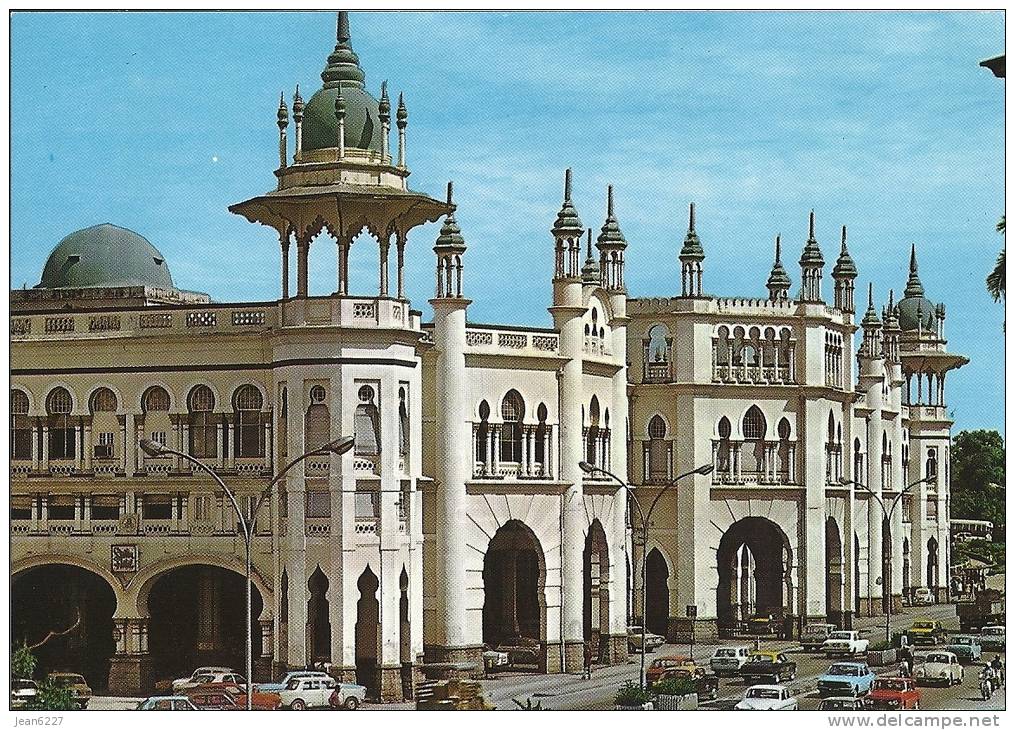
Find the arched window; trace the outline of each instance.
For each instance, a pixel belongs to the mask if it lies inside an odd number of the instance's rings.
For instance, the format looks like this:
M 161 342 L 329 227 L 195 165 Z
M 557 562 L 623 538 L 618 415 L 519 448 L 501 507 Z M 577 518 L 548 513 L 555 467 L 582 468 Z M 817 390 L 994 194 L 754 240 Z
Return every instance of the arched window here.
M 764 439 L 767 429 L 766 420 L 760 409 L 756 406 L 751 406 L 745 415 L 742 424 L 744 442 L 741 453 L 741 474 L 757 477 L 763 477 L 765 470 L 765 448 Z
M 666 439 L 666 423 L 660 415 L 654 415 L 650 420 L 648 426 L 649 443 L 648 448 L 648 459 L 647 480 L 652 483 L 659 483 L 669 481 L 669 445 Z
M 718 424 L 718 431 L 719 441 L 717 447 L 716 458 L 717 470 L 720 475 L 731 477 L 733 473 L 733 464 L 730 439 L 731 435 L 731 423 L 727 417 L 723 415 Z
M 234 417 L 234 453 L 236 457 L 244 458 L 249 457 L 263 457 L 265 453 L 264 432 L 262 421 L 261 409 L 263 405 L 263 397 L 256 387 L 248 384 L 237 389 L 233 397 Z
M 488 475 L 492 467 L 492 455 L 490 449 L 490 430 L 489 419 L 491 411 L 489 404 L 486 400 L 482 400 L 479 405 L 478 410 L 480 421 L 475 430 L 475 438 L 476 440 L 474 449 L 477 463 L 481 465 L 483 473 Z
M 71 419 L 72 398 L 69 392 L 63 387 L 57 387 L 52 390 L 47 398 L 46 406 L 48 415 L 49 437 L 49 459 L 74 459 L 76 452 L 76 431 Z
M 192 456 L 200 458 L 212 458 L 218 456 L 217 437 L 218 433 L 213 414 L 215 403 L 215 396 L 209 387 L 205 385 L 198 385 L 192 389 L 188 397 L 189 451 Z
M 309 389 L 310 403 L 304 416 L 304 428 L 305 448 L 312 449 L 318 449 L 331 441 L 331 425 L 330 410 L 327 404 L 327 394 L 325 388 L 319 385 L 314 385 Z
M 168 412 L 170 407 L 170 400 L 168 392 L 163 388 L 159 386 L 152 386 L 146 390 L 142 397 L 142 407 L 144 412 Z
M 541 476 L 548 476 L 547 469 L 547 461 L 546 444 L 548 432 L 547 418 L 548 412 L 545 404 L 541 403 L 537 409 L 537 414 L 538 424 L 536 431 L 535 457 L 537 464 L 542 466 Z
M 792 461 L 792 446 L 790 442 L 791 431 L 791 427 L 787 418 L 782 418 L 779 422 L 777 429 L 779 440 L 778 450 L 779 466 L 779 481 L 786 483 L 793 483 L 795 478 Z
M 399 388 L 399 455 L 403 457 L 407 455 L 409 451 L 410 423 L 409 420 L 406 387 L 403 386 Z
M 645 345 L 645 380 L 650 381 L 665 381 L 669 379 L 670 370 L 671 350 L 669 331 L 665 325 L 659 324 L 649 328 L 647 341 Z
M 116 412 L 118 406 L 116 395 L 108 388 L 98 388 L 92 395 L 89 406 L 90 412 L 94 414 L 100 412 Z
M 929 447 L 925 465 L 925 476 L 934 480 L 929 486 L 936 489 L 936 480 L 938 471 L 937 450 L 935 447 Z
M 859 438 L 855 438 L 854 443 L 853 470 L 853 480 L 861 485 L 866 484 L 866 482 L 863 465 L 863 455 L 861 451 L 861 443 Z
M 26 393 L 17 389 L 12 389 L 10 406 L 11 420 L 11 458 L 26 460 L 32 458 L 32 437 L 33 433 L 31 421 L 28 415 L 30 407 L 29 399 Z
M 600 406 L 597 396 L 593 395 L 589 409 L 589 425 L 585 432 L 586 448 L 586 454 L 585 459 L 590 463 L 597 466 L 602 467 L 603 465 L 598 457 L 598 450 L 597 446 L 600 435 Z
M 522 459 L 522 434 L 521 423 L 524 417 L 524 403 L 519 393 L 511 389 L 505 396 L 501 405 L 501 417 L 503 422 L 500 439 L 500 460 L 504 462 L 513 462 L 520 463 Z
M 278 422 L 276 430 L 280 457 L 284 460 L 288 457 L 288 395 L 287 388 L 283 387 L 280 392 L 279 402 L 279 411 Z
M 379 455 L 381 445 L 380 436 L 379 411 L 376 400 L 376 393 L 374 387 L 370 385 L 361 385 L 358 391 L 359 403 L 356 408 L 354 420 L 355 453 L 359 455 Z

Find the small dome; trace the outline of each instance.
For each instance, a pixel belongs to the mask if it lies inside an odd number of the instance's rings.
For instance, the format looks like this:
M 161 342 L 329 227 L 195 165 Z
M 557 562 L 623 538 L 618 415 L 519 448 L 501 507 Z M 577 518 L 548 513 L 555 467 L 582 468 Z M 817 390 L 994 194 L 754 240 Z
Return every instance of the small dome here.
M 916 330 L 922 320 L 922 329 L 927 330 L 932 329 L 935 312 L 935 305 L 924 296 L 903 298 L 898 304 L 898 323 L 901 330 L 905 331 Z
M 144 237 L 130 230 L 107 223 L 79 230 L 67 236 L 53 249 L 46 262 L 38 288 L 68 288 L 147 286 L 170 289 L 175 287 L 164 256 Z
M 362 88 L 344 81 L 341 90 L 346 109 L 344 138 L 346 147 L 381 151 L 382 129 L 379 118 L 379 102 Z M 338 147 L 338 123 L 335 114 L 335 101 L 338 95 L 338 85 L 327 85 L 312 96 L 305 108 L 302 132 L 302 148 L 307 151 Z

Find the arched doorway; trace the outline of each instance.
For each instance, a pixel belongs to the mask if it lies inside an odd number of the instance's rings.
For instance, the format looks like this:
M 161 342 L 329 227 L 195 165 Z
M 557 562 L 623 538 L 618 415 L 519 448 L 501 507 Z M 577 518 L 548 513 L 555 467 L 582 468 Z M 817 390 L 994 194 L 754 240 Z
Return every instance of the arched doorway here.
M 938 567 L 939 563 L 938 548 L 938 541 L 933 536 L 928 540 L 927 547 L 927 586 L 934 592 L 938 586 Z
M 65 564 L 48 564 L 27 569 L 14 575 L 11 584 L 11 640 L 14 647 L 24 644 L 32 645 L 42 641 L 52 632 L 62 632 L 78 623 L 75 628 L 65 635 L 53 637 L 32 651 L 38 662 L 35 677 L 43 677 L 50 671 L 64 670 L 82 673 L 95 692 L 105 691 L 108 685 L 110 658 L 115 650 L 112 618 L 116 608 L 116 597 L 110 584 L 97 574 L 79 567 Z
M 493 646 L 508 640 L 523 639 L 545 641 L 545 565 L 541 546 L 532 530 L 518 520 L 510 520 L 499 529 L 490 542 L 485 555 L 483 572 L 484 594 L 483 619 L 483 641 Z
M 400 639 L 399 643 L 400 651 L 401 676 L 403 697 L 407 699 L 411 698 L 413 689 L 412 672 L 413 658 L 411 636 L 411 625 L 409 599 L 409 578 L 404 564 L 399 579 L 400 596 L 399 601 L 399 615 Z
M 609 634 L 609 616 L 610 596 L 608 547 L 605 532 L 599 520 L 595 519 L 591 524 L 585 541 L 583 578 L 584 586 L 583 608 L 584 640 L 591 643 L 594 657 L 600 657 L 604 646 L 601 637 Z
M 196 666 L 219 665 L 231 667 L 242 673 L 245 663 L 246 622 L 244 617 L 246 596 L 244 576 L 221 567 L 205 565 L 188 565 L 167 571 L 156 578 L 148 593 L 147 605 L 150 616 L 149 644 L 155 681 L 189 675 Z M 251 617 L 255 627 L 263 606 L 263 599 L 255 585 L 252 595 Z M 261 633 L 255 630 L 253 634 L 253 657 L 261 656 Z
M 858 617 L 861 613 L 861 602 L 860 559 L 860 543 L 858 534 L 854 533 L 853 567 L 854 573 L 854 578 L 853 582 L 854 588 L 854 612 Z
M 902 587 L 903 596 L 908 598 L 910 593 L 911 579 L 911 558 L 909 537 L 903 539 Z
M 379 603 L 377 595 L 379 580 L 368 565 L 359 578 L 357 584 L 360 596 L 357 602 L 357 617 L 355 629 L 356 682 L 366 687 L 369 694 L 374 697 L 379 696 L 380 687 L 377 668 L 378 660 L 378 643 Z
M 663 636 L 667 636 L 668 621 L 670 612 L 669 601 L 669 590 L 668 586 L 669 572 L 665 559 L 659 549 L 653 548 L 649 553 L 646 559 L 645 627 L 649 631 Z
M 788 538 L 779 526 L 764 517 L 747 517 L 736 522 L 728 528 L 721 539 L 717 553 L 719 579 L 717 591 L 717 610 L 719 626 L 734 627 L 738 619 L 737 608 L 745 603 L 744 586 L 748 588 L 747 599 L 753 595 L 754 606 L 747 612 L 761 614 L 771 614 L 778 619 L 792 611 L 792 586 L 790 570 L 792 560 Z
M 311 662 L 326 662 L 331 660 L 331 640 L 330 605 L 327 595 L 331 583 L 318 565 L 308 581 L 309 598 L 307 608 L 307 635 L 308 657 Z
M 841 535 L 837 524 L 834 518 L 828 516 L 825 527 L 826 597 L 826 616 L 828 621 L 838 626 L 842 626 L 843 596 L 843 564 Z

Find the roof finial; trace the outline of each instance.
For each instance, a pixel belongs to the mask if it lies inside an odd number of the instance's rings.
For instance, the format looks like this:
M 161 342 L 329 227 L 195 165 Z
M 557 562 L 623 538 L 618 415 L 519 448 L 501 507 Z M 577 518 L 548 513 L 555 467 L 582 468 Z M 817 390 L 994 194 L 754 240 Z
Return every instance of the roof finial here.
M 571 202 L 572 190 L 572 168 L 567 168 L 565 172 L 564 202 Z
M 775 249 L 775 264 L 781 264 L 781 234 L 777 234 L 776 238 Z
M 339 11 L 337 21 L 337 39 L 340 44 L 348 45 L 351 37 L 349 22 L 349 15 L 348 11 Z
M 841 251 L 846 253 L 846 243 L 847 235 L 846 226 L 844 225 L 842 226 L 841 241 Z
M 916 243 L 912 244 L 909 271 L 909 275 L 904 292 L 904 296 L 908 298 L 912 297 L 915 298 L 924 296 L 924 289 L 922 283 L 919 278 L 915 246 Z
M 613 184 L 608 185 L 608 200 L 607 217 L 614 217 L 614 201 Z
M 447 184 L 447 204 L 449 209 L 454 209 L 453 198 L 453 181 L 449 181 Z
M 695 203 L 691 201 L 689 208 L 689 232 L 695 232 Z
M 812 209 L 809 215 L 809 238 L 814 240 L 815 236 L 815 219 L 814 210 Z
M 592 247 L 592 242 L 593 230 L 591 227 L 587 229 L 587 260 L 593 260 Z
M 915 247 L 915 243 L 913 243 L 911 247 L 910 272 L 912 273 L 916 273 L 918 268 Z
M 873 283 L 869 281 L 868 298 L 868 304 L 869 308 L 873 308 Z

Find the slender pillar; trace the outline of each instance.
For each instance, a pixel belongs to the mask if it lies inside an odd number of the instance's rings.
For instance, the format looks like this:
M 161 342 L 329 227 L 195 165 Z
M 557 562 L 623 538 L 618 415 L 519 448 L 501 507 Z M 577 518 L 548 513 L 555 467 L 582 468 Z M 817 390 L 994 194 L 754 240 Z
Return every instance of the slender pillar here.
M 282 299 L 289 299 L 289 262 L 290 238 L 288 233 L 280 236 L 282 273 Z
M 397 276 L 397 297 L 402 300 L 405 296 L 404 287 L 404 255 L 406 240 L 405 234 L 400 231 L 396 231 Z
M 388 297 L 388 266 L 390 241 L 386 236 L 380 243 L 379 247 L 380 261 L 380 284 L 379 291 L 381 297 Z
M 310 244 L 309 239 L 305 238 L 301 239 L 297 237 L 297 298 L 306 298 L 308 295 L 308 255 Z

